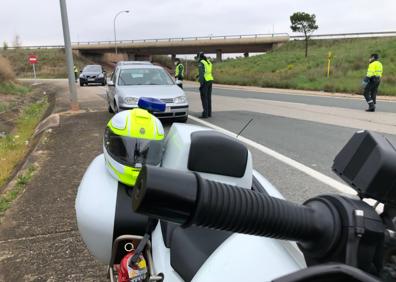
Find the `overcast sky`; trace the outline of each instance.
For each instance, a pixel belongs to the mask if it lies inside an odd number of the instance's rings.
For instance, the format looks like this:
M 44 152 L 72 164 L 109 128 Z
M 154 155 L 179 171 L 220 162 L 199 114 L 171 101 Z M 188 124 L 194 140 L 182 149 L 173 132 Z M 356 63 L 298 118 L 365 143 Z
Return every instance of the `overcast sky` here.
M 374 31 L 396 31 L 396 0 L 335 0 L 331 1 L 309 0 L 202 0 L 198 1 L 192 0 L 145 0 L 141 1 L 123 0 L 67 0 L 70 27 L 72 41 L 86 41 L 113 40 L 113 18 L 118 11 L 129 9 L 132 13 L 120 15 L 117 20 L 117 34 L 119 39 L 136 39 L 193 36 L 271 33 L 274 26 L 275 32 L 286 33 L 291 33 L 289 16 L 294 12 L 301 11 L 316 14 L 319 29 L 316 34 L 331 33 L 340 33 Z M 17 33 L 20 37 L 23 45 L 38 45 L 63 44 L 59 0 L 1 0 L 0 19 L 0 43 L 4 41 L 11 43 Z

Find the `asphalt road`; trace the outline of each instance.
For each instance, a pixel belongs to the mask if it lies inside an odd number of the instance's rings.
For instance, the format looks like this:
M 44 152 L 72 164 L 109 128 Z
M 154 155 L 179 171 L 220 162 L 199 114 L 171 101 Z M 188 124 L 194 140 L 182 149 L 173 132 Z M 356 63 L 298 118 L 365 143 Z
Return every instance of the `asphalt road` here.
M 288 94 L 283 94 L 267 92 L 263 92 L 240 90 L 235 90 L 226 88 L 216 87 L 213 90 L 213 95 L 230 97 L 241 98 L 262 99 L 264 100 L 281 101 L 304 104 L 313 105 L 344 108 L 349 109 L 364 109 L 367 105 L 363 96 L 357 95 L 354 97 L 347 98 L 337 97 L 319 97 L 312 95 Z M 396 102 L 379 101 L 377 107 L 377 111 L 396 113 Z M 187 86 L 184 90 L 198 92 L 196 87 Z
M 396 103 L 392 101 L 379 101 L 379 110 L 375 113 L 366 113 L 363 109 L 367 106 L 360 98 L 352 97 L 345 97 L 315 96 L 311 93 L 303 93 L 297 94 L 291 90 L 289 95 L 284 89 L 281 93 L 270 93 L 266 90 L 244 88 L 216 86 L 213 90 L 213 104 L 214 110 L 213 117 L 204 121 L 235 133 L 239 132 L 249 120 L 253 119 L 249 126 L 242 132 L 242 136 L 275 151 L 333 179 L 342 182 L 332 171 L 331 167 L 335 156 L 357 130 L 366 129 L 377 131 L 384 134 L 396 143 Z M 340 192 L 327 184 L 312 178 L 303 171 L 294 168 L 254 148 L 250 147 L 253 153 L 255 168 L 272 182 L 283 194 L 287 198 L 297 202 L 301 202 L 315 195 L 323 193 Z M 190 102 L 190 115 L 199 116 L 201 108 L 197 85 L 193 84 L 186 84 L 185 89 Z M 104 98 L 105 87 L 97 87 L 98 96 Z M 189 119 L 190 123 L 199 124 L 199 122 Z M 165 124 L 168 129 L 170 124 Z
M 379 102 L 381 107 L 379 111 L 373 114 L 364 112 L 365 105 L 362 101 L 353 98 L 313 97 L 313 95 L 264 93 L 238 89 L 224 89 L 216 86 L 213 91 L 214 112 L 212 118 L 203 120 L 237 134 L 249 120 L 253 119 L 250 125 L 242 132 L 242 136 L 254 141 L 338 181 L 343 182 L 331 170 L 334 157 L 356 131 L 362 129 L 368 129 L 379 132 L 385 135 L 396 144 L 396 114 L 396 103 L 383 101 Z M 304 173 L 259 151 L 253 149 L 256 169 L 270 180 L 288 199 L 299 202 L 321 193 L 338 192 L 334 188 L 308 176 Z M 192 115 L 199 116 L 201 109 L 198 91 L 196 86 L 188 86 L 184 88 L 188 94 Z M 384 120 L 390 127 L 382 127 Z
M 331 167 L 335 156 L 357 130 L 366 129 L 380 132 L 396 143 L 396 103 L 392 101 L 379 101 L 379 110 L 375 113 L 367 113 L 363 110 L 366 106 L 362 99 L 355 97 L 345 97 L 315 96 L 311 93 L 303 93 L 297 94 L 291 90 L 289 95 L 284 89 L 281 93 L 270 93 L 266 90 L 232 88 L 228 87 L 216 86 L 213 90 L 213 103 L 214 110 L 213 117 L 204 121 L 232 132 L 237 133 L 244 127 L 249 120 L 253 119 L 249 126 L 242 132 L 242 136 L 275 151 L 333 179 L 342 182 L 332 171 Z M 254 148 L 250 147 L 253 154 L 255 168 L 275 185 L 285 197 L 293 201 L 302 202 L 311 197 L 323 193 L 339 192 L 329 185 L 311 177 L 305 173 Z M 197 117 L 200 113 L 201 107 L 197 85 L 193 84 L 186 84 L 185 89 L 190 102 L 190 114 Z M 98 97 L 104 98 L 105 87 L 95 87 Z M 198 124 L 200 123 L 189 118 L 189 123 Z M 81 94 L 89 89 L 79 89 Z M 165 124 L 167 130 L 171 124 Z M 89 92 L 95 91 L 90 87 Z

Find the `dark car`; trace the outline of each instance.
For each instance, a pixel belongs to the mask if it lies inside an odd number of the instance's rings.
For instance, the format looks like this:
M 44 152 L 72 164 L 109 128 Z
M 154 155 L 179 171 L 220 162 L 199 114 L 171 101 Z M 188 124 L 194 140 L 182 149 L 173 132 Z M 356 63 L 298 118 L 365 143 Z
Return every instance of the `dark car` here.
M 79 78 L 80 86 L 82 86 L 90 84 L 97 84 L 106 85 L 106 73 L 102 67 L 101 65 L 88 65 L 83 68 L 83 69 L 80 74 Z

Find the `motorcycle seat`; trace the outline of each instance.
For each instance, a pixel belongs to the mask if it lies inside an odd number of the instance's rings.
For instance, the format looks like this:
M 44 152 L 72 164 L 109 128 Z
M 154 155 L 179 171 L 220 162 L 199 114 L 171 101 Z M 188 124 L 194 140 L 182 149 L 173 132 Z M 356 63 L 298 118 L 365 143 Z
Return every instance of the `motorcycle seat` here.
M 206 179 L 226 183 L 248 189 L 252 186 L 253 164 L 251 154 L 245 145 L 237 140 L 219 132 L 198 126 L 186 125 L 175 123 L 172 126 L 165 141 L 166 147 L 162 161 L 162 167 L 184 171 L 192 171 L 196 172 L 202 177 Z

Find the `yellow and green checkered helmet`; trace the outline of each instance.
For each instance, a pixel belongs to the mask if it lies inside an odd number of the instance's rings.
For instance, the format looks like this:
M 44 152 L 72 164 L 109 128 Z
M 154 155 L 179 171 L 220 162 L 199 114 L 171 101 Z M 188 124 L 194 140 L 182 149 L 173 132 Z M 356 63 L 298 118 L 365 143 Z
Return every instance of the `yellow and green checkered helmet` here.
M 104 155 L 107 168 L 111 175 L 121 182 L 130 186 L 134 186 L 139 173 L 142 166 L 146 164 L 155 165 L 159 165 L 161 161 L 163 152 L 164 129 L 160 121 L 153 115 L 143 109 L 138 108 L 131 110 L 123 111 L 114 115 L 107 125 L 104 136 Z

